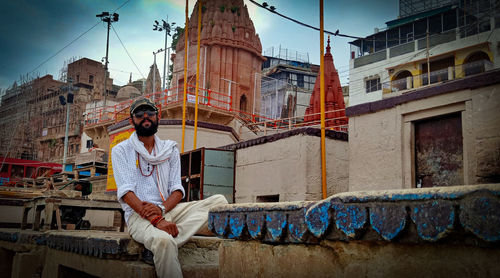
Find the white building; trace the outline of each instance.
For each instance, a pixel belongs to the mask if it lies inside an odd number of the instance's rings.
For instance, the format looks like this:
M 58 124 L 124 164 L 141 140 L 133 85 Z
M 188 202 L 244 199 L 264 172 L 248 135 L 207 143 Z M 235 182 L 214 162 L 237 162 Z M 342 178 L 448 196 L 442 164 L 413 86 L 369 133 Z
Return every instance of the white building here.
M 500 8 L 494 0 L 467 1 L 464 6 L 464 1 L 448 0 L 432 1 L 435 5 L 423 5 L 430 1 L 420 0 L 400 0 L 400 12 L 403 17 L 387 22 L 387 30 L 377 31 L 368 37 L 351 42 L 349 101 L 350 106 L 371 102 L 398 95 L 418 87 L 427 86 L 429 77 L 431 85 L 438 84 L 500 67 L 499 57 L 500 47 L 499 43 L 500 33 Z

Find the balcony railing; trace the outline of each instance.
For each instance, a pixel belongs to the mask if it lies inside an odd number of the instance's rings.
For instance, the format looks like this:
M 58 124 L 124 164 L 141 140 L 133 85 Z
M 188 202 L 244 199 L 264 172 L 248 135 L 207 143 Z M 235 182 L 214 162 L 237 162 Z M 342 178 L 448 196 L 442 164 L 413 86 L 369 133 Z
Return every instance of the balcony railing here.
M 437 84 L 445 81 L 463 78 L 469 76 L 487 71 L 493 69 L 493 63 L 487 60 L 481 60 L 463 64 L 457 65 L 435 71 L 431 71 L 429 75 L 425 73 L 418 75 L 410 76 L 382 83 L 382 89 L 384 94 L 388 94 L 428 85 L 428 80 L 430 76 L 430 84 Z

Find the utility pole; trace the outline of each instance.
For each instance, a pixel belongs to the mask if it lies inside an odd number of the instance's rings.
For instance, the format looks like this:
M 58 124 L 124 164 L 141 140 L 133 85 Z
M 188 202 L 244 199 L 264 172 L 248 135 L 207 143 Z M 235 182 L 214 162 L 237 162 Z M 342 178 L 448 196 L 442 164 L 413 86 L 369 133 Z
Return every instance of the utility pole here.
M 162 90 L 166 90 L 166 68 L 168 67 L 169 59 L 167 61 L 167 49 L 169 49 L 167 46 L 168 38 L 171 34 L 171 29 L 175 24 L 175 22 L 174 22 L 170 24 L 168 22 L 168 15 L 167 17 L 167 21 L 166 21 L 162 19 L 162 24 L 160 25 L 159 21 L 155 20 L 155 24 L 153 25 L 153 29 L 154 31 L 158 31 L 160 32 L 165 31 L 165 45 L 164 50 L 165 48 L 164 59 L 163 80 Z M 169 56 L 169 52 L 168 50 L 168 54 Z
M 109 12 L 102 12 L 102 13 L 95 16 L 101 18 L 102 21 L 107 23 L 107 33 L 106 52 L 104 70 L 104 99 L 103 108 L 106 109 L 107 91 L 106 87 L 107 79 L 108 63 L 109 41 L 109 32 L 111 27 L 111 23 L 113 22 L 117 22 L 120 14 L 114 13 L 111 16 Z M 105 111 L 105 118 L 107 114 L 107 111 Z
M 70 104 L 73 103 L 72 82 L 73 82 L 71 78 L 68 78 L 67 90 L 68 92 L 66 100 L 61 94 L 59 97 L 60 102 L 63 106 L 67 104 L 66 122 L 65 133 L 64 147 L 63 156 L 63 172 L 65 171 L 66 165 L 67 156 L 68 142 L 69 125 L 70 117 Z

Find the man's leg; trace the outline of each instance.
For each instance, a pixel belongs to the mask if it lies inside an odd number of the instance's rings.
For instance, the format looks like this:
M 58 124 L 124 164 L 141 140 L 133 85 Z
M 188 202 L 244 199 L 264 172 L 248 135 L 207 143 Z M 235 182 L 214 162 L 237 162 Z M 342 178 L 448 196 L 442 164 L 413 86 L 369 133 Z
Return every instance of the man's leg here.
M 165 215 L 166 219 L 170 217 L 172 222 L 176 223 L 180 234 L 174 239 L 179 247 L 181 246 L 190 238 L 203 227 L 208 225 L 208 213 L 211 208 L 220 205 L 224 205 L 228 203 L 224 196 L 217 194 L 219 195 L 214 195 L 204 200 L 180 203 L 173 209 Z
M 156 228 L 148 221 L 142 218 L 138 214 L 134 213 L 130 217 L 128 223 L 128 229 L 130 234 L 133 239 L 143 244 L 146 248 L 152 252 L 154 256 L 153 258 L 157 275 L 159 278 L 168 277 L 182 277 L 181 267 L 178 258 L 178 249 L 176 241 L 170 234 Z

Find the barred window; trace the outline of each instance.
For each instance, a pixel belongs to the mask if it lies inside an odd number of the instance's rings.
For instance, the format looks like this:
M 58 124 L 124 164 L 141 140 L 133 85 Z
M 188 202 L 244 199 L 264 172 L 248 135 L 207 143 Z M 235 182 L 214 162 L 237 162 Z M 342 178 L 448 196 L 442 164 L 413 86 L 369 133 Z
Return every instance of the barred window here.
M 366 93 L 369 93 L 374 92 L 382 89 L 381 88 L 380 78 L 375 78 L 377 79 L 372 79 L 366 80 L 366 84 L 365 82 L 366 88 Z

